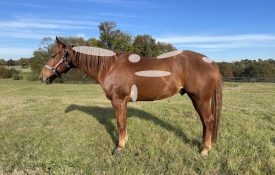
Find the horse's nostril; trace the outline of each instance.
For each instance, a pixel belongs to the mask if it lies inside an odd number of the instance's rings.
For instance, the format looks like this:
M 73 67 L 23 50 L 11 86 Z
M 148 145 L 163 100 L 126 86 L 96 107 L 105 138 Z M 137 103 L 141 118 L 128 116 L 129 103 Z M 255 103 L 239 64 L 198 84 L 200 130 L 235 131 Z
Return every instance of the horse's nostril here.
M 46 83 L 44 84 L 50 84 L 50 78 L 45 78 L 44 82 Z

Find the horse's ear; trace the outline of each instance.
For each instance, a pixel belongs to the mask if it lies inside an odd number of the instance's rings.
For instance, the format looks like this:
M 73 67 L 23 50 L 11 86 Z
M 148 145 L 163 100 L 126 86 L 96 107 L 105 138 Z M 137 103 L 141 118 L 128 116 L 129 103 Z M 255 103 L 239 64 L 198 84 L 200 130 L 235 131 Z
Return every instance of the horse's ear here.
M 56 41 L 57 45 L 62 46 L 64 49 L 66 45 L 60 40 L 59 40 L 57 36 L 56 37 Z

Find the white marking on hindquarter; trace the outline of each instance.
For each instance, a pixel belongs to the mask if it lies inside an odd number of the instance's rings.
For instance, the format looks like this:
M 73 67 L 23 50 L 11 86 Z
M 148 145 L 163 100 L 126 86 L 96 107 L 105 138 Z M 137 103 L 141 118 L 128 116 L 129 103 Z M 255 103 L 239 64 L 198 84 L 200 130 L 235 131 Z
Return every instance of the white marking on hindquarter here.
M 72 49 L 77 52 L 84 54 L 96 56 L 115 56 L 116 54 L 116 53 L 110 50 L 94 47 L 84 46 L 83 46 L 75 46 L 77 47 L 73 47 Z
M 141 71 L 135 72 L 135 75 L 145 77 L 162 77 L 171 75 L 171 73 L 166 71 L 152 70 L 149 70 L 145 71 Z
M 137 87 L 134 83 L 131 88 L 131 94 L 130 94 L 133 102 L 135 102 L 137 100 L 138 92 Z
M 184 51 L 180 50 L 176 50 L 178 51 L 173 51 L 162 54 L 158 56 L 157 55 L 157 59 L 161 59 L 170 57 L 178 55 L 182 53 Z
M 130 62 L 136 63 L 136 62 L 140 61 L 140 56 L 136 54 L 131 54 L 128 58 Z
M 202 59 L 203 61 L 209 63 L 211 63 L 214 62 L 207 57 L 203 57 Z

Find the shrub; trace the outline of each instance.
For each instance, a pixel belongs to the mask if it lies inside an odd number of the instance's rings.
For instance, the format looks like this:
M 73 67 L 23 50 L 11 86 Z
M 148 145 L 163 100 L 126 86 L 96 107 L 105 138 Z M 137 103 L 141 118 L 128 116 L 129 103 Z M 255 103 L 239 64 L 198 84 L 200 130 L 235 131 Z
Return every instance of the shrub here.
M 19 71 L 15 70 L 14 68 L 8 69 L 4 67 L 0 67 L 0 78 L 12 78 L 14 74 L 19 74 Z
M 22 80 L 23 78 L 23 76 L 19 74 L 14 74 L 13 77 L 14 80 Z
M 34 73 L 32 73 L 28 75 L 26 79 L 30 81 L 35 81 L 39 80 L 39 75 Z

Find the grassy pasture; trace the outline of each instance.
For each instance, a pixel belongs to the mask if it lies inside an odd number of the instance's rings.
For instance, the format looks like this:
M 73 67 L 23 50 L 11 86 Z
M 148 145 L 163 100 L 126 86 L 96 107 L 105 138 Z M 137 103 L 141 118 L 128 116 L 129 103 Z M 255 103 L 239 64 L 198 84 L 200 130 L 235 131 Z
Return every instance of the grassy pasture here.
M 123 154 L 118 156 L 111 156 L 112 151 L 115 146 L 117 135 L 115 115 L 112 110 L 110 102 L 106 99 L 99 85 L 89 84 L 59 84 L 45 85 L 41 83 L 21 80 L 17 81 L 6 79 L 0 81 L 0 174 L 132 174 L 275 174 L 275 84 L 245 83 L 226 83 L 224 89 L 224 101 L 218 141 L 206 159 L 199 155 L 202 127 L 198 116 L 194 110 L 188 97 L 177 95 L 162 101 L 129 103 L 127 129 L 128 127 L 129 140 Z

